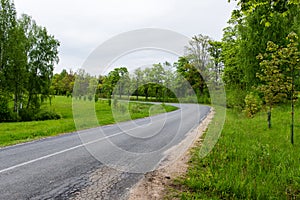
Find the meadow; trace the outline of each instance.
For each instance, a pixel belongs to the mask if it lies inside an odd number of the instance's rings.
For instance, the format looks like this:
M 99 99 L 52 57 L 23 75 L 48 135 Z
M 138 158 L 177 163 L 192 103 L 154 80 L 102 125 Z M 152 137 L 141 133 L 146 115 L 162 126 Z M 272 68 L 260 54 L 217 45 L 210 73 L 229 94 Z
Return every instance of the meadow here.
M 151 115 L 155 115 L 160 113 L 169 112 L 177 109 L 178 108 L 168 105 L 162 104 L 156 105 L 145 103 L 129 102 L 129 109 L 130 118 L 126 117 L 117 117 L 112 114 L 112 106 L 109 107 L 108 100 L 100 100 L 93 104 L 93 111 L 96 115 L 97 123 L 87 123 L 83 126 L 75 126 L 72 109 L 72 98 L 68 98 L 63 96 L 55 96 L 50 103 L 45 101 L 42 106 L 42 110 L 47 110 L 57 112 L 61 117 L 61 119 L 57 120 L 36 121 L 26 122 L 22 122 L 0 123 L 0 147 L 11 145 L 23 142 L 26 142 L 50 136 L 53 136 L 78 130 L 78 128 L 84 129 L 102 125 L 114 124 L 115 123 L 132 119 L 147 117 Z M 76 104 L 80 104 L 83 109 L 92 102 L 77 99 Z M 123 109 L 122 102 L 113 102 L 118 109 L 119 107 Z M 88 118 L 84 121 L 89 122 Z
M 189 169 L 185 176 L 175 180 L 171 188 L 168 198 L 193 199 L 300 199 L 300 113 L 300 105 L 296 106 L 295 127 L 295 141 L 294 145 L 291 144 L 290 139 L 291 110 L 289 105 L 275 107 L 272 114 L 272 127 L 270 130 L 267 125 L 267 113 L 261 112 L 253 118 L 247 118 L 244 113 L 230 109 L 228 110 L 224 128 L 217 144 L 210 154 L 202 159 L 199 157 L 200 143 L 197 148 L 192 149 L 192 157 L 189 163 Z

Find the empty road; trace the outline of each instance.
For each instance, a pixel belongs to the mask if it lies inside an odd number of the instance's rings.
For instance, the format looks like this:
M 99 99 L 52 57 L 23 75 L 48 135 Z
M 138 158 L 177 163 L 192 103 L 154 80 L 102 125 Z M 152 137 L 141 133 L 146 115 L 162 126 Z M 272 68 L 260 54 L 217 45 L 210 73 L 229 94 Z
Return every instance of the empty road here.
M 98 198 L 109 199 L 119 199 L 123 197 L 131 186 L 135 184 L 141 178 L 144 173 L 155 169 L 165 156 L 164 152 L 181 142 L 190 130 L 199 125 L 200 121 L 206 117 L 210 110 L 209 106 L 204 106 L 193 104 L 173 104 L 181 108 L 176 111 L 155 116 L 122 123 L 85 130 L 45 139 L 4 148 L 0 149 L 0 199 L 10 200 L 11 199 L 69 199 L 85 188 L 93 184 L 93 179 L 90 175 L 99 172 L 100 176 L 97 181 L 103 181 L 103 187 L 100 182 Z M 118 175 L 111 175 L 118 170 Z M 112 172 L 111 167 L 117 169 Z

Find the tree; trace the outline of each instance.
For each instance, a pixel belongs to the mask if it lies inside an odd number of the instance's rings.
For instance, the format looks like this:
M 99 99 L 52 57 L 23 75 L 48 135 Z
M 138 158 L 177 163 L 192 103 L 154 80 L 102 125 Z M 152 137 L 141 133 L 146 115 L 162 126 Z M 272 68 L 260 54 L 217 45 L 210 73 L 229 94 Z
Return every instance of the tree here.
M 209 51 L 212 62 L 212 66 L 211 71 L 214 78 L 214 85 L 218 85 L 219 81 L 220 83 L 221 75 L 222 75 L 223 65 L 221 57 L 222 51 L 222 47 L 223 43 L 222 42 L 210 40 L 209 43 L 210 47 L 209 45 L 208 51 Z
M 73 91 L 73 97 L 81 98 L 81 96 L 84 96 L 88 94 L 88 89 L 91 77 L 84 69 L 78 69 L 75 75 L 75 81 Z
M 126 67 L 122 67 L 120 68 L 116 68 L 108 74 L 106 78 L 103 80 L 103 84 L 102 85 L 104 91 L 106 91 L 108 99 L 109 97 L 110 99 L 111 95 L 112 95 L 119 94 L 119 98 L 121 98 L 121 95 L 124 94 L 128 94 L 129 92 L 130 91 L 125 91 L 125 88 L 129 88 L 130 83 L 130 79 L 128 71 Z
M 161 99 L 162 95 L 162 91 L 165 75 L 165 71 L 161 63 L 157 63 L 159 64 L 153 64 L 153 66 L 150 71 L 150 75 L 149 80 L 151 84 L 150 86 L 151 86 L 152 91 L 154 91 L 154 93 L 156 100 L 157 100 Z
M 294 101 L 298 99 L 298 97 L 299 91 L 295 91 L 295 82 L 296 78 L 299 79 L 300 65 L 300 52 L 299 39 L 298 35 L 294 32 L 291 32 L 287 37 L 288 43 L 287 47 L 283 48 L 281 52 L 279 52 L 279 54 L 282 60 L 284 66 L 287 66 L 287 71 L 290 72 L 290 77 L 289 79 L 291 80 L 290 84 L 291 92 L 290 97 L 291 95 L 291 143 L 294 144 Z
M 135 86 L 136 101 L 137 100 L 139 100 L 139 89 L 143 84 L 143 80 L 144 72 L 140 69 L 142 68 L 138 68 L 134 71 L 134 75 L 133 79 Z
M 200 35 L 192 37 L 192 40 L 189 41 L 189 45 L 186 48 L 186 56 L 189 60 L 201 73 L 205 73 L 206 69 L 207 71 L 206 67 L 210 61 L 210 57 L 208 49 L 209 49 L 209 42 L 211 39 L 207 36 L 200 34 Z
M 300 72 L 300 54 L 298 41 L 299 39 L 296 33 L 293 32 L 288 35 L 287 39 L 288 43 L 285 47 L 281 47 L 273 42 L 269 41 L 267 45 L 267 49 L 265 54 L 259 54 L 257 58 L 260 60 L 261 72 L 256 74 L 262 83 L 258 88 L 264 95 L 264 99 L 266 103 L 269 108 L 268 115 L 268 127 L 271 128 L 271 112 L 273 107 L 276 103 L 280 102 L 285 99 L 290 95 L 292 104 L 292 139 L 293 137 L 294 108 L 293 102 L 297 97 L 296 93 L 294 89 L 295 71 Z M 293 144 L 293 138 L 292 141 Z
M 59 62 L 58 51 L 59 43 L 53 36 L 48 34 L 46 28 L 39 26 L 27 15 L 23 15 L 21 20 L 21 24 L 28 30 L 25 30 L 29 43 L 27 55 L 28 57 L 28 74 L 30 82 L 27 86 L 28 96 L 27 109 L 31 107 L 31 106 L 35 107 L 37 105 L 32 105 L 32 102 L 37 102 L 38 96 L 40 94 L 42 95 L 42 99 L 48 97 L 50 93 L 51 80 L 53 76 L 54 65 Z
M 26 39 L 24 35 L 22 28 L 17 22 L 15 9 L 14 4 L 7 0 L 1 0 L 0 21 L 1 30 L 0 31 L 0 88 L 0 92 L 9 93 L 14 93 L 14 111 L 18 114 L 26 82 Z
M 237 64 L 236 68 L 242 70 L 243 76 L 241 77 L 242 83 L 246 85 L 246 90 L 251 90 L 252 86 L 256 86 L 260 84 L 260 80 L 256 77 L 256 73 L 260 70 L 260 66 L 256 56 L 260 53 L 265 53 L 268 41 L 272 41 L 279 45 L 285 45 L 286 41 L 284 39 L 290 32 L 294 31 L 299 33 L 300 11 L 299 2 L 282 0 L 262 0 L 258 1 L 254 0 L 238 0 L 239 9 L 233 11 L 231 22 L 234 22 L 234 27 L 237 34 L 237 43 L 238 41 L 237 50 Z
M 19 111 L 33 108 L 37 112 L 40 107 L 40 103 L 43 99 L 48 97 L 50 93 L 50 87 L 54 64 L 58 62 L 58 50 L 59 42 L 52 36 L 48 34 L 46 28 L 38 26 L 36 24 L 29 16 L 25 15 L 18 19 L 13 1 L 7 0 L 1 0 L 0 3 L 0 92 L 2 97 L 4 95 L 14 100 L 13 110 L 18 119 Z M 5 103 L 7 99 L 5 99 L 4 105 L 8 105 Z M 26 108 L 22 104 L 27 104 Z
M 18 26 L 12 29 L 11 36 L 9 43 L 11 48 L 11 52 L 8 53 L 9 61 L 7 65 L 7 69 L 5 73 L 7 83 L 10 87 L 11 92 L 14 94 L 14 112 L 19 113 L 19 109 L 23 109 L 22 108 L 23 95 L 26 89 L 26 85 L 28 84 L 27 61 L 26 50 L 26 42 L 23 30 Z
M 201 34 L 197 36 L 196 37 L 195 35 L 189 43 L 189 44 L 186 48 L 185 56 L 189 62 L 189 64 L 193 67 L 199 72 L 194 75 L 198 75 L 200 79 L 197 78 L 197 83 L 198 88 L 199 89 L 195 90 L 198 96 L 207 95 L 204 91 L 207 89 L 204 78 L 207 77 L 208 73 L 208 66 L 211 61 L 210 59 L 209 48 L 210 47 L 209 42 L 211 39 L 207 36 L 201 35 Z M 191 84 L 192 86 L 194 85 L 195 86 L 196 84 Z
M 286 78 L 284 74 L 280 68 L 280 62 L 278 52 L 279 50 L 279 46 L 272 42 L 268 42 L 267 48 L 267 52 L 263 55 L 259 53 L 258 59 L 261 60 L 260 64 L 261 68 L 261 72 L 257 73 L 257 77 L 262 81 L 262 85 L 258 86 L 258 88 L 264 95 L 264 99 L 266 103 L 269 108 L 268 113 L 268 127 L 271 128 L 271 114 L 273 106 L 287 97 L 288 84 Z
M 196 94 L 199 99 L 202 94 L 203 96 L 205 86 L 204 85 L 204 80 L 197 69 L 191 64 L 187 57 L 180 57 L 178 61 L 175 64 L 177 71 L 181 76 L 185 78 L 185 80 L 189 83 Z M 187 91 L 187 95 L 191 95 L 194 93 L 191 91 Z
M 239 60 L 240 38 L 238 30 L 238 21 L 235 12 L 233 12 L 231 18 L 228 23 L 230 25 L 223 30 L 222 46 L 221 59 L 224 64 L 224 70 L 222 78 L 226 85 L 227 91 L 228 89 L 239 90 L 245 90 L 245 86 L 244 75 L 243 71 L 240 65 L 239 64 Z
M 59 74 L 55 74 L 52 79 L 51 84 L 51 93 L 57 95 L 65 95 L 69 96 L 72 94 L 74 85 L 75 77 L 75 75 L 73 71 L 71 69 L 68 73 L 67 70 L 63 69 L 61 73 Z

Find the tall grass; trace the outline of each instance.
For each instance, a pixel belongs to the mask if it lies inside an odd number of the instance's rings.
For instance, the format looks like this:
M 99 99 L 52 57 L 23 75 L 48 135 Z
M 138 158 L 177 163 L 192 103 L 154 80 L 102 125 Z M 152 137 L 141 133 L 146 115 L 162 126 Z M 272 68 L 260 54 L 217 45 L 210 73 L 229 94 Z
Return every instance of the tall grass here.
M 267 117 L 265 113 L 261 113 L 252 119 L 246 118 L 243 113 L 231 110 L 228 110 L 224 128 L 217 144 L 213 150 L 207 157 L 200 159 L 199 154 L 200 146 L 192 150 L 193 154 L 188 171 L 186 176 L 175 181 L 174 186 L 175 192 L 170 196 L 185 199 L 300 199 L 300 119 L 299 117 L 300 109 L 298 105 L 297 110 L 295 133 L 296 135 L 294 147 L 290 142 L 290 110 L 289 106 L 282 106 L 273 109 L 272 129 L 267 129 Z

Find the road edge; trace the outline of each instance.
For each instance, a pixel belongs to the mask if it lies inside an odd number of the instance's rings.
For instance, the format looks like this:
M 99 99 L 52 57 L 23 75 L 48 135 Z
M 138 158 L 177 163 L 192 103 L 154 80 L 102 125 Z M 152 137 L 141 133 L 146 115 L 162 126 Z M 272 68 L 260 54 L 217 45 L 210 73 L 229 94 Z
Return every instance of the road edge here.
M 175 179 L 187 173 L 188 163 L 191 157 L 190 150 L 197 145 L 202 141 L 201 137 L 206 130 L 207 130 L 208 126 L 213 118 L 215 113 L 212 107 L 209 113 L 203 121 L 194 129 L 189 132 L 184 140 L 177 145 L 173 147 L 167 151 L 167 155 L 160 165 L 164 167 L 158 167 L 158 169 L 151 172 L 146 173 L 142 179 L 133 187 L 130 190 L 127 195 L 127 199 L 132 200 L 142 200 L 163 199 L 167 193 L 168 187 L 173 181 Z M 191 143 L 187 149 L 182 149 L 187 143 Z M 183 150 L 185 151 L 179 155 L 182 155 L 178 157 L 178 153 Z

